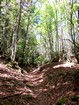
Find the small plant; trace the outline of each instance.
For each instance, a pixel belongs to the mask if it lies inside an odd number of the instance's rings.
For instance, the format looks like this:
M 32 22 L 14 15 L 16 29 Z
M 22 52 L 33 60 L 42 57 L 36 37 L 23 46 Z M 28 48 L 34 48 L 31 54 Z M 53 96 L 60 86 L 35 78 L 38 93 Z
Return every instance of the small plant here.
M 59 60 L 59 52 L 55 52 L 53 53 L 52 62 L 58 62 Z
M 10 102 L 7 102 L 6 105 L 11 105 Z
M 45 59 L 45 57 L 43 55 L 39 55 L 39 56 L 35 58 L 34 63 L 37 64 L 43 65 L 42 64 L 44 63 Z
M 56 105 L 65 105 L 66 101 L 67 103 L 67 98 L 63 98 L 59 100 Z
M 16 69 L 17 69 L 18 63 L 14 61 L 9 62 L 9 65 L 8 66 L 13 68 Z
M 26 97 L 26 99 L 32 100 L 33 97 L 31 96 L 33 95 L 27 94 Z
M 72 97 L 72 101 L 76 102 L 79 101 L 79 95 L 76 95 Z

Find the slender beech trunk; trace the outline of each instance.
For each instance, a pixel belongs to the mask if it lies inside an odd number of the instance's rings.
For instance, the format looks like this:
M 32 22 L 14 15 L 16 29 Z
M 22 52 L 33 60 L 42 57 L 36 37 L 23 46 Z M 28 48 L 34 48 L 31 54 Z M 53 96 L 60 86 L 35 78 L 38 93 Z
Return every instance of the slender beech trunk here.
M 48 17 L 46 20 L 47 29 L 48 33 L 47 32 L 48 36 L 48 41 L 50 49 L 49 48 L 50 57 L 50 61 L 52 61 L 53 55 L 53 50 L 54 52 L 53 47 L 53 41 L 52 30 L 52 26 L 50 18 L 49 19 L 50 24 L 48 24 Z
M 1 14 L 2 16 L 1 9 L 1 0 L 0 1 L 0 39 L 1 37 L 1 30 L 2 32 L 1 27 L 2 27 L 1 24 Z M 1 45 L 1 39 L 0 42 L 0 54 L 2 54 Z
M 56 34 L 56 40 L 55 44 L 56 42 L 55 46 L 56 52 L 59 52 L 59 43 L 58 30 L 58 12 L 56 7 L 56 18 L 55 22 Z M 56 6 L 57 4 L 57 0 L 56 1 Z
M 56 11 L 56 20 L 55 24 L 56 28 L 56 47 L 55 45 L 56 51 L 59 51 L 59 44 L 58 31 L 58 20 L 57 13 L 57 9 Z
M 14 61 L 15 61 L 16 53 L 17 43 L 19 36 L 20 29 L 21 21 L 21 17 L 22 7 L 21 3 L 22 5 L 22 0 L 20 0 L 19 7 L 18 18 L 17 16 L 15 27 L 14 25 L 13 36 L 12 43 L 11 56 L 11 60 Z
M 24 61 L 26 49 L 27 42 L 27 38 L 29 30 L 30 22 L 30 16 L 28 16 L 28 21 L 26 29 L 24 42 L 23 52 L 22 61 L 21 60 L 22 64 Z
M 3 33 L 2 46 L 3 56 L 5 56 L 7 48 L 7 30 L 6 28 L 8 25 L 7 21 L 8 23 L 7 18 L 8 5 L 8 0 L 5 0 L 5 8 L 4 6 L 5 12 L 4 20 Z
M 74 50 L 75 56 L 77 52 L 76 51 L 76 45 L 75 34 L 74 29 L 73 16 L 73 0 L 71 0 L 71 7 L 70 20 L 70 32 L 71 38 L 74 46 Z
M 51 36 L 51 32 L 48 32 L 48 36 L 50 49 L 50 61 L 52 61 L 53 55 L 53 41 Z
M 30 14 L 29 12 L 27 23 L 26 27 L 26 31 L 24 35 L 24 42 L 23 53 L 21 63 L 22 65 L 24 62 L 24 60 L 26 51 L 27 39 L 28 41 L 27 37 L 29 32 L 30 20 Z M 31 7 L 32 6 L 32 2 L 34 1 L 30 0 L 28 1 L 28 5 L 29 3 Z
M 0 16 L 1 14 L 1 0 L 0 1 Z

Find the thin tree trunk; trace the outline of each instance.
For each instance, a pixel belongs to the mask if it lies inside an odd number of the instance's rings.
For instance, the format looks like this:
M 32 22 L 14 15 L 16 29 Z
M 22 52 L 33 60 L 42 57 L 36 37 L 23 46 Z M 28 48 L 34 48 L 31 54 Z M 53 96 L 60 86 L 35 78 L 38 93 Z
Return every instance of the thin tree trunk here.
M 13 34 L 12 44 L 11 55 L 11 60 L 14 61 L 15 61 L 16 53 L 17 43 L 19 35 L 21 22 L 21 17 L 22 5 L 21 7 L 22 0 L 20 0 L 19 9 L 19 13 L 17 18 L 16 23 L 14 27 Z
M 52 26 L 50 18 L 49 19 L 50 24 L 48 24 L 48 19 L 47 17 L 46 22 L 48 34 L 48 38 L 49 46 L 50 50 L 49 48 L 50 57 L 50 61 L 52 61 L 53 55 L 53 50 L 54 52 L 53 47 L 53 40 L 52 36 L 53 38 L 52 33 Z
M 58 20 L 57 13 L 57 9 L 56 11 L 56 51 L 59 51 L 59 44 L 58 31 Z
M 22 65 L 24 62 L 24 60 L 26 51 L 27 39 L 28 41 L 27 37 L 29 32 L 30 20 L 30 15 L 28 15 L 27 25 L 26 30 L 24 37 L 25 38 L 24 41 L 23 53 L 21 63 Z M 34 1 L 31 0 L 27 1 L 29 5 L 30 3 L 30 6 L 32 6 L 32 2 Z
M 5 3 L 5 8 L 4 6 L 5 12 L 4 24 L 3 29 L 3 35 L 2 44 L 3 56 L 5 56 L 7 48 L 7 29 L 6 28 L 8 24 L 7 21 L 7 17 L 8 5 L 8 0 L 6 0 Z
M 50 61 L 52 61 L 53 55 L 53 44 L 51 34 L 51 32 L 48 32 L 48 36 L 50 49 Z
M 2 34 L 1 30 L 2 32 L 1 20 L 2 15 L 1 10 L 2 6 L 1 8 L 1 0 L 0 1 L 0 35 Z M 0 54 L 2 54 L 2 50 L 1 46 L 2 42 L 1 44 L 2 41 L 0 39 Z
M 25 38 L 23 50 L 22 63 L 23 63 L 25 56 L 26 48 L 27 42 L 27 38 L 29 30 L 30 22 L 30 15 L 28 18 L 27 29 L 26 27 Z
M 1 0 L 0 1 L 0 16 L 1 14 Z
M 74 24 L 72 20 L 73 20 L 73 0 L 71 0 L 71 7 L 70 20 L 70 32 L 71 38 L 74 46 L 74 50 L 75 56 L 77 52 L 76 51 L 76 44 L 75 35 L 74 28 Z
M 58 16 L 57 7 L 56 9 L 56 18 L 55 22 L 56 34 L 56 40 L 55 44 L 56 42 L 55 46 L 56 52 L 59 52 L 59 43 L 58 30 Z M 57 4 L 57 0 L 56 1 L 56 6 Z

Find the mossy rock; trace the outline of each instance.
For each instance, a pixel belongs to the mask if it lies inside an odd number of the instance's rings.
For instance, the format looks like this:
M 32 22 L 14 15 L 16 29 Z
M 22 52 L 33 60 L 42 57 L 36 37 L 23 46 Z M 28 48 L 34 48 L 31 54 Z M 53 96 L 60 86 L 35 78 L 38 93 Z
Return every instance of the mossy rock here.
M 56 105 L 63 105 L 69 100 L 67 98 L 63 98 L 59 100 Z

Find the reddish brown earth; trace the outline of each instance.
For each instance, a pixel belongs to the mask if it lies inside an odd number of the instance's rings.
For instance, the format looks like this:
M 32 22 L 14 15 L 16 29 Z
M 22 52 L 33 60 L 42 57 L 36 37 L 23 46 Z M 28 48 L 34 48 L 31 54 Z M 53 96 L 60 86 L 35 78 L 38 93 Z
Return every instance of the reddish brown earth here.
M 75 100 L 73 100 L 73 97 L 79 95 L 79 64 L 67 63 L 62 64 L 60 63 L 54 63 L 45 65 L 40 67 L 35 70 L 30 72 L 31 73 L 24 72 L 23 74 L 19 72 L 18 72 L 20 68 L 18 69 L 14 69 L 10 67 L 8 63 L 6 65 L 4 61 L 5 60 L 0 59 L 0 105 L 79 105 L 79 99 Z M 58 101 L 63 99 L 66 99 L 66 102 L 62 104 L 57 104 Z

